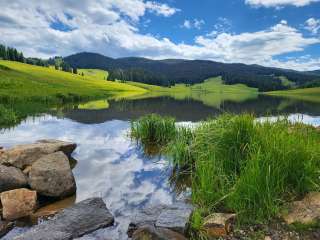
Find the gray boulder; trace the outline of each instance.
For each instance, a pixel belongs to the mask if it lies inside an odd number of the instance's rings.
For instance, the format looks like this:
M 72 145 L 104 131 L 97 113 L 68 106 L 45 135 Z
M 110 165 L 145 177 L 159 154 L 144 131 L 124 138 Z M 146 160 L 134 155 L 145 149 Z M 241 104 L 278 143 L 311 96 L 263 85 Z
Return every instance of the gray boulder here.
M 14 167 L 10 167 L 2 165 L 0 165 L 0 193 L 6 191 L 24 187 L 27 186 L 27 179 L 20 169 L 18 169 Z
M 76 186 L 74 177 L 70 167 L 69 160 L 66 155 L 62 152 L 56 152 L 42 157 L 35 162 L 33 164 L 29 173 L 29 184 L 31 189 L 35 190 L 40 194 L 51 197 L 64 197 L 72 195 L 76 192 Z
M 60 151 L 64 152 L 69 157 L 76 147 L 75 143 L 66 142 L 57 140 L 40 140 L 35 143 L 31 144 L 18 145 L 10 149 L 3 150 L 3 151 L 0 155 L 0 164 L 10 165 L 23 169 L 26 167 L 31 165 L 37 160 L 45 155 Z
M 151 225 L 145 225 L 147 226 L 143 226 L 133 233 L 132 240 L 188 240 L 184 236 L 179 233 L 173 231 L 165 228 L 157 228 Z
M 159 215 L 155 224 L 156 227 L 161 228 L 167 228 L 180 233 L 184 234 L 186 231 L 192 211 L 192 209 L 188 208 L 184 209 L 169 209 L 162 211 L 160 215 Z
M 101 228 L 107 227 L 113 225 L 114 219 L 112 215 L 108 210 L 105 204 L 101 198 L 91 198 L 78 203 L 71 207 L 65 209 L 59 213 L 53 218 L 41 224 L 35 226 L 25 233 L 13 239 L 18 240 L 63 240 L 67 240 L 76 238 L 92 232 Z
M 157 228 L 165 228 L 180 232 L 181 233 L 185 233 L 187 229 L 190 217 L 192 213 L 193 209 L 192 205 L 183 202 L 179 202 L 172 205 L 158 205 L 149 207 L 142 210 L 131 219 L 128 230 L 128 236 L 131 237 L 135 231 L 142 227 L 147 225 L 151 226 L 155 226 Z

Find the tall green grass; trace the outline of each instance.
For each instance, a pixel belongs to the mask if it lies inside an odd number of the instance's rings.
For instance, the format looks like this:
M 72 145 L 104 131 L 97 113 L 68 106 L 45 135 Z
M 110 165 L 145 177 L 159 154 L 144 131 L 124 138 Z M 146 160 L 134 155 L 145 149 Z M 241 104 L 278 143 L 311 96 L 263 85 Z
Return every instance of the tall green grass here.
M 142 143 L 144 149 L 147 154 L 152 155 L 159 153 L 162 147 L 175 138 L 176 132 L 175 119 L 170 117 L 162 117 L 156 114 L 152 114 L 143 117 L 136 121 L 131 122 L 131 137 L 137 140 Z
M 133 135 L 145 140 L 151 136 L 153 142 L 159 141 L 162 145 L 166 143 L 165 152 L 174 165 L 183 170 L 188 169 L 190 174 L 192 191 L 192 200 L 201 210 L 203 217 L 210 213 L 215 211 L 234 212 L 238 214 L 238 219 L 241 223 L 264 222 L 278 215 L 284 203 L 300 198 L 309 191 L 319 190 L 320 182 L 320 134 L 313 127 L 299 123 L 291 123 L 286 119 L 273 122 L 267 121 L 261 122 L 256 120 L 254 116 L 245 114 L 241 115 L 226 115 L 204 122 L 194 129 L 177 127 L 173 130 L 174 121 L 170 119 L 170 131 L 161 131 L 161 128 L 155 128 L 154 123 L 150 125 L 145 123 L 146 119 L 154 119 L 159 125 L 163 120 L 158 116 L 148 116 L 133 124 Z M 143 132 L 135 126 L 143 126 Z
M 2 105 L 0 105 L 0 130 L 3 127 L 9 127 L 13 126 L 18 122 L 18 118 L 15 112 L 11 109 L 9 109 L 5 107 Z

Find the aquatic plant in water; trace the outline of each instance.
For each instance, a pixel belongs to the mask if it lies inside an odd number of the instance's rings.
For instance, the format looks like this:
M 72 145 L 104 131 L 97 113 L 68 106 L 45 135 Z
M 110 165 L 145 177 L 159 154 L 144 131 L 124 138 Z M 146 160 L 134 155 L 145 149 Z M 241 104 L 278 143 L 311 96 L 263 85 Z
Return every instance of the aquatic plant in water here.
M 320 154 L 320 134 L 313 127 L 299 123 L 292 123 L 285 119 L 274 121 L 256 122 L 254 116 L 246 114 L 238 115 L 225 114 L 214 119 L 203 122 L 193 130 L 176 126 L 172 118 L 163 118 L 156 115 L 146 116 L 132 123 L 131 135 L 143 145 L 150 143 L 159 144 L 164 152 L 175 166 L 175 169 L 188 170 L 191 177 L 192 199 L 195 204 L 200 207 L 203 217 L 213 211 L 221 211 L 236 212 L 241 223 L 254 222 L 264 222 L 277 215 L 284 203 L 302 196 L 310 191 L 319 190 Z M 199 215 L 196 222 L 200 222 Z

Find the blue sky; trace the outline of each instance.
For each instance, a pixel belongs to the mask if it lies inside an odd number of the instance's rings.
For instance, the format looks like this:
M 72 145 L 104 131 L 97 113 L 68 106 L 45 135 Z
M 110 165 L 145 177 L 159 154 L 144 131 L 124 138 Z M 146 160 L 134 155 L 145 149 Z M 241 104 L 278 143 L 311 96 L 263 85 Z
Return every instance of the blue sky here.
M 0 22 L 1 42 L 24 51 L 27 56 L 49 57 L 56 55 L 64 56 L 83 51 L 91 51 L 114 57 L 141 56 L 155 59 L 170 58 L 203 59 L 224 62 L 239 62 L 249 64 L 257 64 L 302 70 L 320 69 L 320 0 L 185 0 L 80 0 L 76 1 L 70 0 L 42 1 L 32 0 L 1 0 Z

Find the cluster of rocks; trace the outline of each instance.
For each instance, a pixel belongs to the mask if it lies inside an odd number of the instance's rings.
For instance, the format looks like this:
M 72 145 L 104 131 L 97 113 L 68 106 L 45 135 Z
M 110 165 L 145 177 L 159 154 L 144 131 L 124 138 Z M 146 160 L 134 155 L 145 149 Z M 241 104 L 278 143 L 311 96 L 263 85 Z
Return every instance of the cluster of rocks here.
M 39 196 L 56 199 L 63 199 L 68 196 L 74 195 L 76 191 L 76 183 L 71 169 L 69 160 L 73 151 L 75 150 L 77 144 L 56 140 L 41 140 L 31 144 L 19 145 L 9 149 L 0 148 L 0 197 L 1 201 L 0 210 L 0 238 L 13 228 L 15 220 L 25 217 L 32 217 L 39 206 L 38 200 Z M 98 228 L 104 227 L 113 224 L 113 218 L 101 199 L 88 199 L 63 210 L 52 219 L 43 224 L 37 225 L 28 232 L 17 239 L 71 239 L 92 231 Z M 47 215 L 54 215 L 56 211 L 51 212 Z

